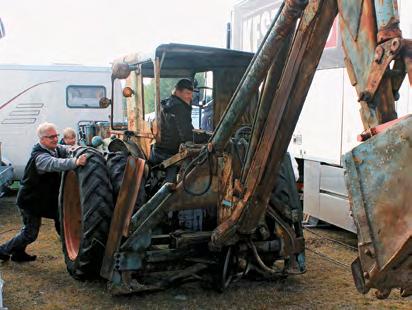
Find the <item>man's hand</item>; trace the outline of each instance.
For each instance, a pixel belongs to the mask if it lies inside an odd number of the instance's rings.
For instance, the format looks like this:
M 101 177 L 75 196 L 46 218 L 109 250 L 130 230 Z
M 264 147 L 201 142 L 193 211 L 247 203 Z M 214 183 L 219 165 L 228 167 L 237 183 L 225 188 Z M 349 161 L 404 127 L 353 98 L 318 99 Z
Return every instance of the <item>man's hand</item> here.
M 82 154 L 84 155 L 79 156 L 76 161 L 76 166 L 85 166 L 87 162 L 87 158 L 86 154 Z

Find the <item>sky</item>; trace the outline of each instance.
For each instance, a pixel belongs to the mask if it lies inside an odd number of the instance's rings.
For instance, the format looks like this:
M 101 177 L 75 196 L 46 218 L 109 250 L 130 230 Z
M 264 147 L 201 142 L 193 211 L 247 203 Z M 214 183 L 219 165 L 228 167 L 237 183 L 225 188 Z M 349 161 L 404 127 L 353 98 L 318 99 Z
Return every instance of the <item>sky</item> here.
M 80 0 L 0 0 L 0 17 L 4 24 L 6 35 L 0 42 L 0 64 L 10 63 L 29 64 L 45 64 L 58 63 L 108 66 L 116 58 L 136 52 L 150 53 L 158 45 L 165 43 L 182 43 L 221 47 L 226 47 L 226 24 L 230 21 L 232 8 L 235 0 Z

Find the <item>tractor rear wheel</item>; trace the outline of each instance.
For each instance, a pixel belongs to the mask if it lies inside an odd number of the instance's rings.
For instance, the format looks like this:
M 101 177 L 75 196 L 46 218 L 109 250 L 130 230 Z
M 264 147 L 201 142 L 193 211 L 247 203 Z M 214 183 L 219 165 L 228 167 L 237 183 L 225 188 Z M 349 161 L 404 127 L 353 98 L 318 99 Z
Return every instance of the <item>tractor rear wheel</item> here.
M 274 191 L 272 193 L 270 200 L 270 204 L 276 208 L 284 217 L 293 222 L 300 223 L 303 219 L 303 212 L 302 207 L 299 196 L 296 186 L 295 176 L 294 174 L 290 156 L 287 152 L 283 159 L 280 167 L 276 184 Z
M 92 279 L 98 277 L 100 270 L 110 226 L 111 219 L 114 207 L 113 204 L 112 187 L 110 181 L 105 159 L 100 153 L 93 149 L 89 148 L 80 148 L 75 151 L 75 157 L 85 154 L 88 156 L 87 164 L 72 171 L 65 172 L 63 176 L 60 191 L 59 205 L 61 229 L 61 237 L 66 266 L 70 274 L 75 278 L 81 280 Z
M 113 189 L 113 195 L 114 203 L 116 203 L 119 193 L 123 178 L 127 162 L 128 155 L 123 152 L 115 152 L 109 154 L 107 162 L 107 166 L 109 171 L 110 179 Z M 138 195 L 134 209 L 134 212 L 143 205 L 146 199 L 145 184 L 145 177 L 143 176 L 142 178 Z
M 296 186 L 295 177 L 290 156 L 287 152 L 283 159 L 280 167 L 276 184 L 270 199 L 269 204 L 285 223 L 283 224 L 290 226 L 290 230 L 294 232 L 294 237 L 303 238 L 303 227 L 302 223 L 303 217 L 303 209 Z M 304 251 L 298 254 L 285 260 L 286 265 L 293 265 L 298 273 L 305 271 L 305 260 Z

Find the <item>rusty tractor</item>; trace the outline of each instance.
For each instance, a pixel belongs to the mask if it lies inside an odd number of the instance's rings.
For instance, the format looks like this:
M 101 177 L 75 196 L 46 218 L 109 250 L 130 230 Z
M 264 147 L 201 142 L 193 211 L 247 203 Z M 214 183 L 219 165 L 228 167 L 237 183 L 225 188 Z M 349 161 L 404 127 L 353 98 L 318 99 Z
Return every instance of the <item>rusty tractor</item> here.
M 269 278 L 301 274 L 306 272 L 302 223 L 302 213 L 290 159 L 286 151 L 315 72 L 332 24 L 338 14 L 347 71 L 359 98 L 360 114 L 365 130 L 362 143 L 345 156 L 346 178 L 353 215 L 358 230 L 359 256 L 351 265 L 357 289 L 363 294 L 375 287 L 379 298 L 387 298 L 392 288 L 400 288 L 403 296 L 410 295 L 412 288 L 412 211 L 410 206 L 412 177 L 411 153 L 412 117 L 398 119 L 394 107 L 399 88 L 406 75 L 412 80 L 412 42 L 401 37 L 396 1 L 380 0 L 347 1 L 343 0 L 285 0 L 278 12 L 258 51 L 254 54 L 233 50 L 178 44 L 160 45 L 150 59 L 132 55 L 121 59 L 113 64 L 112 80 L 127 79 L 123 93 L 127 100 L 128 130 L 114 126 L 112 114 L 111 134 L 118 136 L 108 146 L 109 154 L 104 154 L 89 148 L 78 149 L 75 155 L 86 153 L 89 157 L 88 165 L 63 175 L 60 197 L 63 249 L 68 270 L 74 278 L 87 279 L 99 276 L 107 280 L 110 291 L 115 294 L 160 290 L 184 281 L 201 280 L 222 291 L 232 282 L 246 276 Z M 166 80 L 187 77 L 192 79 L 207 76 L 204 85 L 198 85 L 200 99 L 195 100 L 200 114 L 210 107 L 207 121 L 213 133 L 202 130 L 194 130 L 193 141 L 181 145 L 179 153 L 155 166 L 148 164 L 151 142 L 161 140 L 160 102 Z M 177 167 L 177 182 L 165 183 L 165 169 Z M 149 120 L 148 100 L 154 100 L 155 119 Z M 146 86 L 149 79 L 153 85 L 154 98 L 149 99 Z M 100 103 L 104 106 L 119 104 L 105 97 Z

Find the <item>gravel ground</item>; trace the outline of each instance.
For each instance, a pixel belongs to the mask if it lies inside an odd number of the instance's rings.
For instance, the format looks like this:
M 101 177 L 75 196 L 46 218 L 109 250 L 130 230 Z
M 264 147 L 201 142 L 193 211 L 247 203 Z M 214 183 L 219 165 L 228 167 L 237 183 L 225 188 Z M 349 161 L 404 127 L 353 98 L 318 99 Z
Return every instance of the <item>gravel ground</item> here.
M 412 297 L 401 298 L 395 289 L 387 300 L 377 300 L 372 292 L 366 295 L 360 295 L 354 287 L 349 266 L 357 253 L 352 249 L 320 238 L 311 232 L 306 231 L 307 251 L 307 273 L 283 280 L 262 282 L 243 280 L 232 285 L 222 294 L 201 287 L 199 283 L 191 283 L 161 292 L 123 297 L 113 297 L 107 293 L 105 282 L 79 282 L 71 278 L 66 270 L 61 250 L 61 246 L 52 221 L 45 219 L 37 241 L 28 248 L 28 252 L 37 255 L 38 259 L 34 262 L 20 264 L 9 261 L 0 264 L 0 270 L 5 284 L 3 294 L 4 304 L 9 310 L 20 309 L 412 309 Z M 0 242 L 4 242 L 14 235 L 20 227 L 20 218 L 14 205 L 15 197 L 0 198 Z M 356 245 L 356 235 L 331 227 L 314 230 L 318 234 L 337 239 L 349 244 Z

